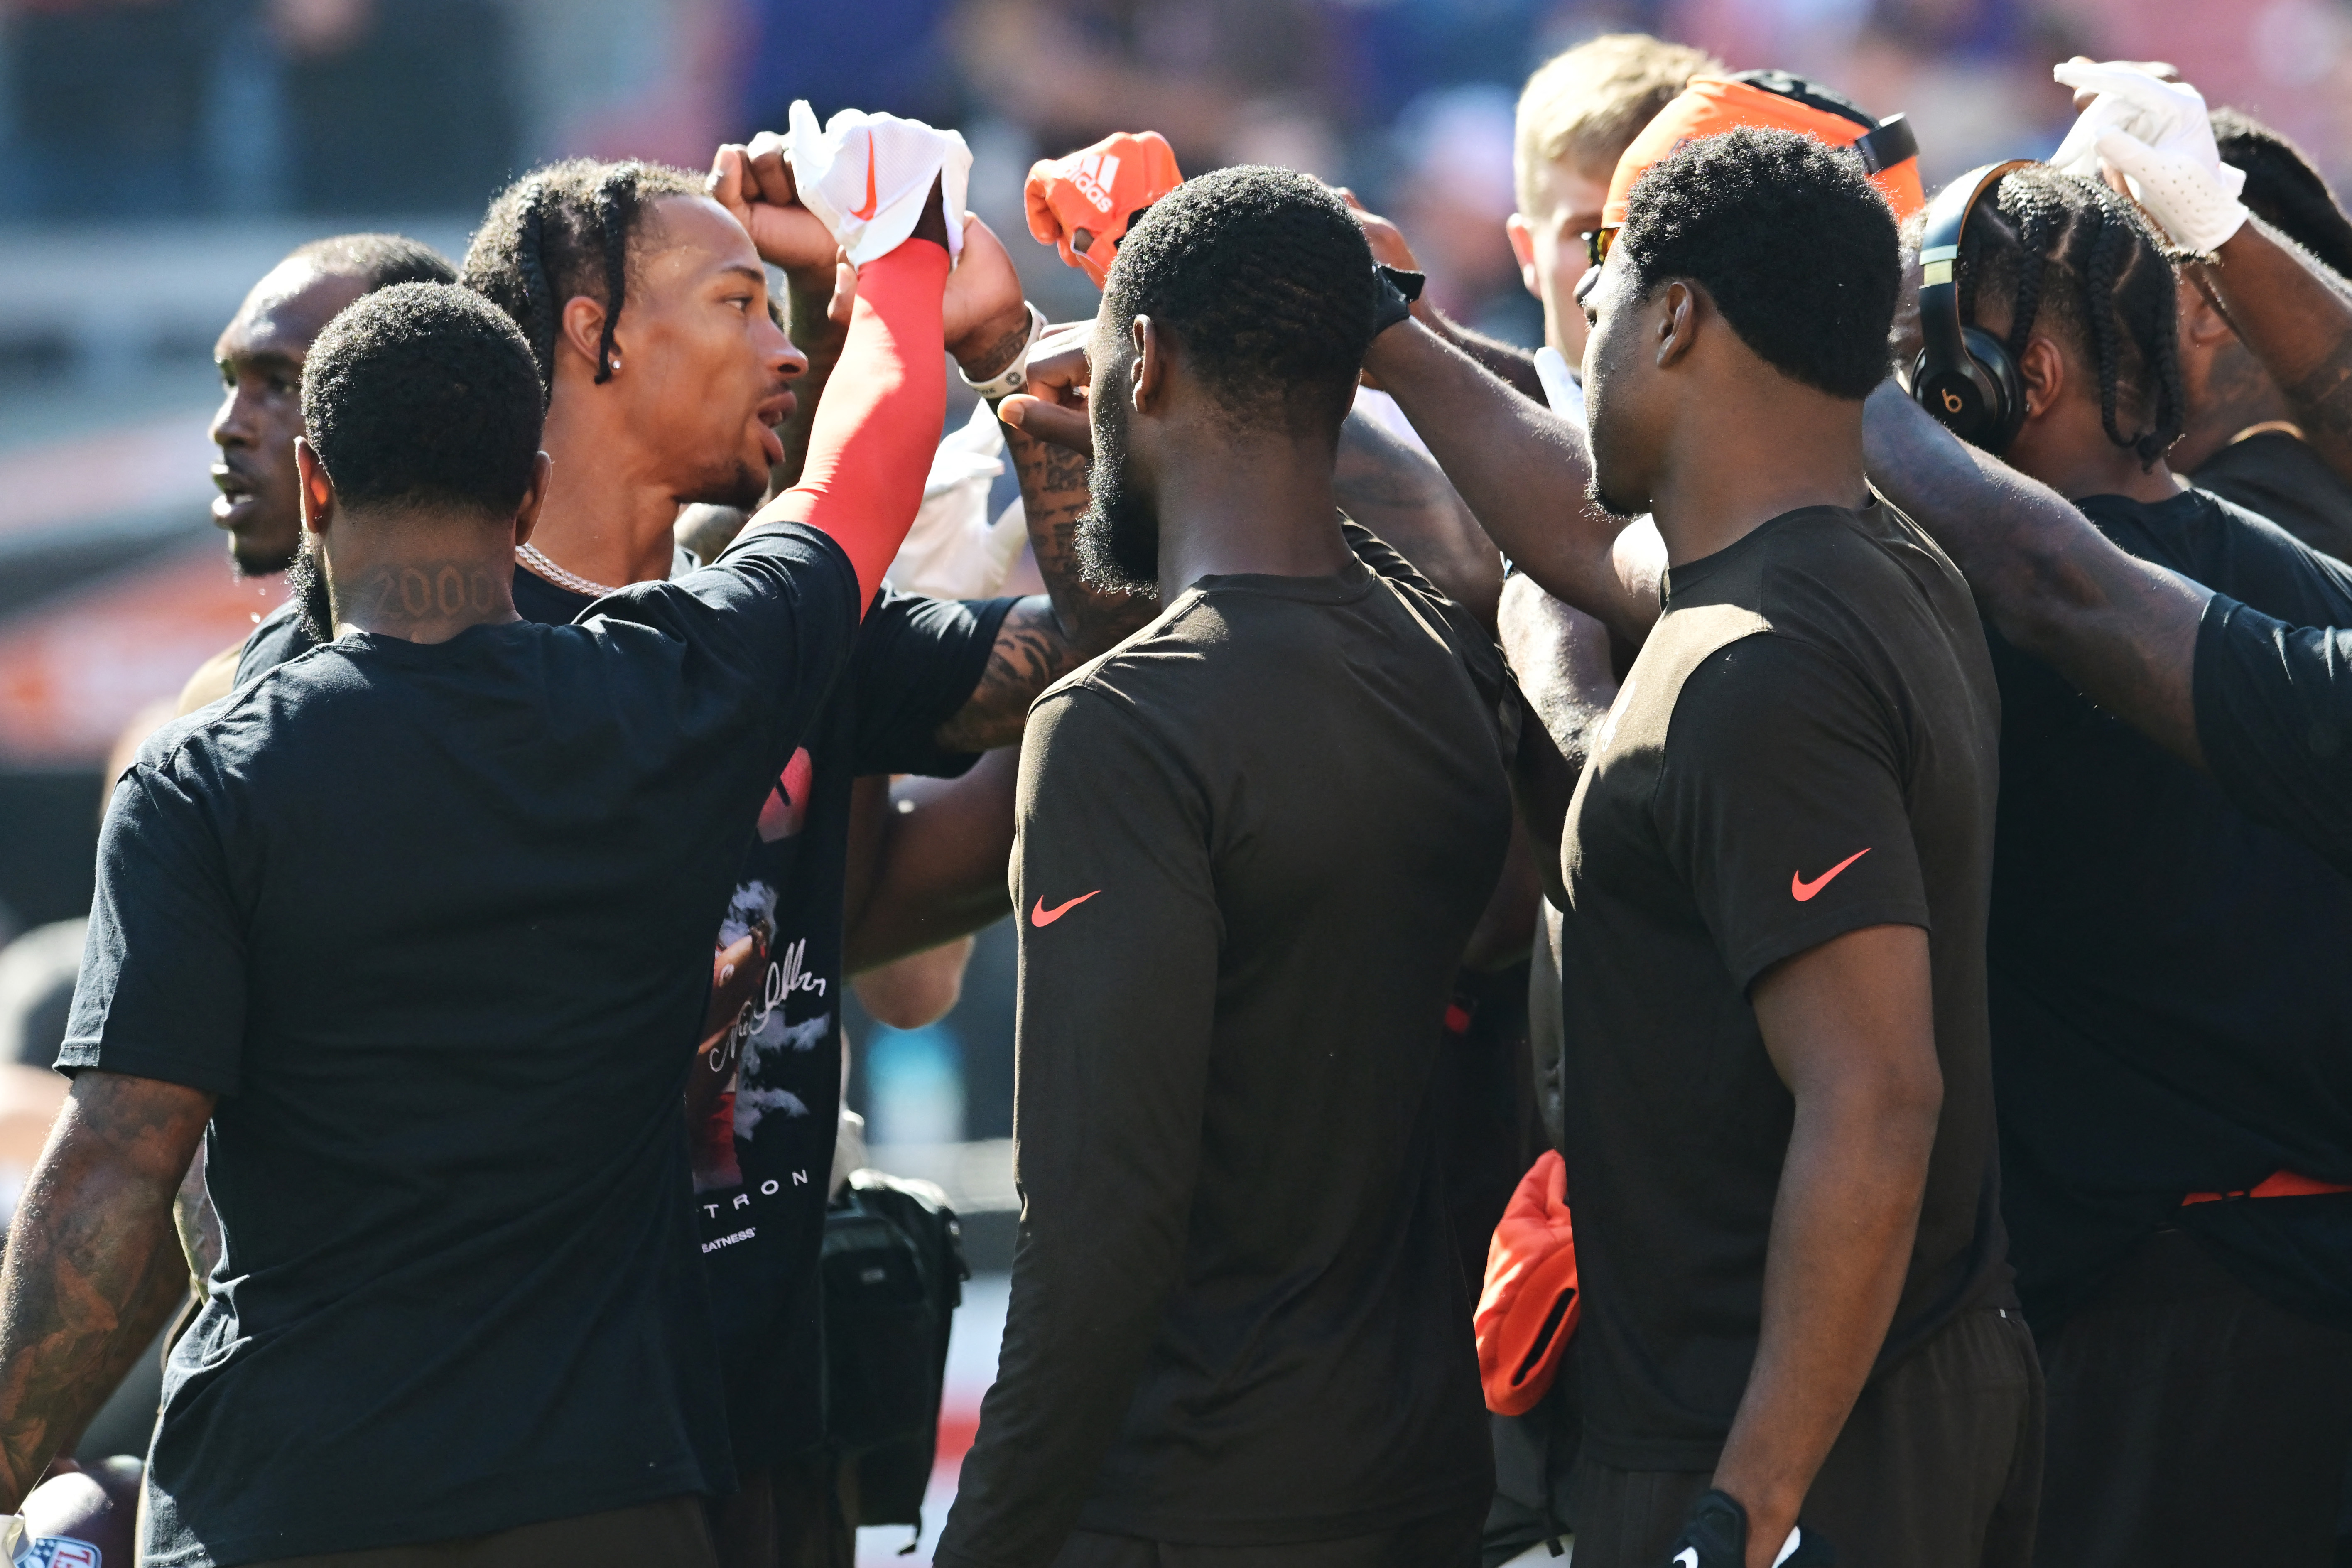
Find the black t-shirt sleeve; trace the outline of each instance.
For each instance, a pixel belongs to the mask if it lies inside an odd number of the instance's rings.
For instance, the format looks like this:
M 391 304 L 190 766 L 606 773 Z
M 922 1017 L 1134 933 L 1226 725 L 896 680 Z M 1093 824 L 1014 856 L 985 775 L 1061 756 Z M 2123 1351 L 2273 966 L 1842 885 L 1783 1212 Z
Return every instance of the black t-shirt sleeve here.
M 896 593 L 886 585 L 866 613 L 852 656 L 851 677 L 856 693 L 853 767 L 856 773 L 911 773 L 935 777 L 958 777 L 971 766 L 978 753 L 948 751 L 938 744 L 935 732 L 969 701 L 987 668 L 998 631 L 1018 598 L 975 601 L 942 600 Z
M 2200 743 L 2214 779 L 2237 809 L 2300 840 L 2347 875 L 2352 875 L 2352 628 L 2294 626 L 2218 594 L 2208 603 L 2200 623 L 2193 672 L 2193 700 Z
M 688 690 L 735 708 L 748 706 L 771 740 L 785 746 L 795 742 L 844 672 L 859 623 L 857 583 L 852 563 L 835 541 L 816 529 L 795 523 L 750 529 L 712 565 L 672 581 L 635 584 L 596 602 L 581 618 L 588 626 L 602 621 L 646 626 L 684 645 L 682 677 Z
M 178 773 L 142 761 L 118 781 L 101 829 L 95 890 L 79 981 L 57 1067 L 69 1075 L 86 1068 L 156 1079 L 221 1095 L 238 1089 L 246 1009 L 245 929 L 233 900 L 220 842 L 194 791 Z
M 1927 900 L 1906 805 L 1905 746 L 1888 707 L 1843 660 L 1793 638 L 1766 633 L 1742 638 L 1714 652 L 1685 679 L 1675 705 L 1653 806 L 1664 850 L 1688 885 L 1727 967 L 1743 990 L 1771 965 L 1848 931 L 1883 923 L 1930 927 Z
M 997 1381 L 990 1392 L 938 1561 L 957 1568 L 1045 1568 L 1061 1546 L 1126 1415 L 1169 1294 L 1179 1281 L 1199 1163 L 1223 927 L 1213 886 L 1207 801 L 1185 766 L 1118 701 L 1077 687 L 1049 694 L 1033 713 L 1024 742 L 1013 883 L 1022 948 L 1015 1150 L 1024 1211 Z

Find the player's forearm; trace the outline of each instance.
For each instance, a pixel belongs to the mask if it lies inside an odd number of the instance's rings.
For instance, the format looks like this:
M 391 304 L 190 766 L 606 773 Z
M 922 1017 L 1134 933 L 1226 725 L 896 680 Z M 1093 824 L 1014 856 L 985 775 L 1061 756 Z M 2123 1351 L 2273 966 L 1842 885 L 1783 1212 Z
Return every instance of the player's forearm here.
M 1003 917 L 1009 907 L 1007 868 L 1013 843 L 1018 750 L 1010 747 L 990 752 L 959 780 L 906 780 L 894 794 L 893 805 L 912 807 L 886 811 L 872 883 L 845 934 L 844 970 L 853 974 L 980 931 Z
M 1539 404 L 1549 404 L 1531 351 L 1486 336 L 1446 316 L 1432 305 L 1424 311 L 1416 308 L 1415 316 L 1449 342 L 1518 392 Z
M 1086 581 L 1080 567 L 1076 541 L 1078 522 L 1091 503 L 1087 479 L 1088 459 L 1083 455 L 1046 442 L 1015 426 L 1004 426 L 1003 432 L 1020 490 L 1030 544 L 1060 629 L 1086 658 L 1104 651 L 1151 618 L 1159 607 L 1154 597 L 1108 591 Z
M 863 268 L 841 357 L 812 424 L 807 458 L 798 482 L 753 521 L 805 522 L 835 537 L 857 572 L 860 609 L 872 599 L 915 518 L 943 416 L 945 378 L 940 295 L 950 265 L 944 246 L 916 237 Z
M 1021 488 L 1025 524 L 1046 593 L 1044 605 L 1026 599 L 1002 621 L 984 671 L 968 702 L 942 726 L 938 737 L 941 746 L 967 752 L 991 750 L 1018 742 L 1030 704 L 1054 681 L 1110 647 L 1150 620 L 1159 607 L 1155 597 L 1110 592 L 1084 581 L 1076 546 L 1077 523 L 1089 504 L 1086 457 L 1009 426 L 1003 430 Z
M 1761 1330 L 1750 1378 L 1715 1474 L 1714 1485 L 1741 1501 L 1750 1516 L 1750 1563 L 1768 1563 L 1796 1521 L 1803 1499 L 1869 1375 L 1893 1318 L 1912 1250 L 1939 1103 L 1900 1077 L 1853 1073 L 1842 1082 L 1800 1092 L 1768 1245 Z
M 101 1091 L 86 1095 L 79 1088 L 32 1178 L 11 1230 L 5 1265 L 0 1270 L 0 1511 L 14 1511 L 52 1458 L 79 1434 L 161 1324 L 158 1304 L 176 1300 L 184 1289 L 185 1268 L 173 1231 L 172 1203 L 181 1176 L 168 1158 L 185 1112 Z
M 2217 251 L 2216 263 L 2202 268 L 2232 326 L 2285 395 L 2299 424 L 2315 447 L 2341 475 L 2352 479 L 2352 305 L 2340 286 L 2322 279 L 2293 247 L 2281 243 L 2259 220 L 2251 219 Z
M 1584 501 L 1590 476 L 1582 438 L 1575 427 L 1510 387 L 1415 321 L 1386 330 L 1375 341 L 1365 363 L 1402 408 L 1485 531 L 1507 556 L 1547 590 L 1637 642 L 1655 616 L 1655 607 L 1637 609 L 1615 572 L 1610 548 L 1623 524 Z
M 2192 681 L 2197 627 L 2210 591 L 2122 552 L 2057 493 L 1953 437 L 1890 382 L 1873 394 L 1865 424 L 1866 458 L 1873 483 L 1937 540 L 1966 577 L 1983 614 L 2012 645 L 2053 667 L 2089 697 L 2188 761 L 2201 763 L 2193 713 Z

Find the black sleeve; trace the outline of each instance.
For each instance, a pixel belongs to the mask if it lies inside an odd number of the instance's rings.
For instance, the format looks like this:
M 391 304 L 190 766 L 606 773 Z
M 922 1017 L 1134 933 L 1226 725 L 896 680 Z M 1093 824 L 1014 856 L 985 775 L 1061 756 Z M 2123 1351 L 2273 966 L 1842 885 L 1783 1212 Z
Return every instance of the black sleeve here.
M 222 847 L 198 797 L 178 773 L 142 760 L 119 780 L 101 826 L 95 890 L 79 981 L 57 1067 L 68 1075 L 89 1068 L 165 1080 L 220 1095 L 238 1089 L 245 1021 L 247 973 L 244 926 L 230 894 Z
M 302 655 L 317 645 L 310 636 L 301 618 L 299 602 L 289 598 L 259 621 L 242 647 L 232 679 L 232 688 L 239 688 L 270 669 Z
M 794 745 L 845 671 L 859 621 L 857 580 L 849 557 L 831 537 L 805 524 L 791 523 L 750 529 L 712 565 L 672 581 L 634 584 L 598 601 L 582 615 L 580 625 L 644 626 L 683 646 L 679 678 L 688 692 L 761 726 L 771 745 Z
M 1168 1295 L 1179 1280 L 1198 1166 L 1223 928 L 1212 875 L 1207 801 L 1184 767 L 1125 707 L 1082 687 L 1050 692 L 1032 714 L 1023 751 L 1013 887 L 1021 946 L 1014 1150 L 1023 1213 L 1001 1358 L 937 1559 L 943 1568 L 1047 1568 L 1066 1538 L 1129 1405 Z
M 1886 705 L 1843 660 L 1793 638 L 1765 633 L 1732 642 L 1708 657 L 1685 681 L 1675 701 L 1653 807 L 1665 850 L 1691 888 L 1723 961 L 1742 989 L 1771 965 L 1848 931 L 1879 924 L 1931 925 L 1906 801 L 1907 751 Z
M 939 747 L 935 733 L 970 700 L 988 666 L 998 630 L 1018 598 L 957 602 L 901 594 L 884 586 L 862 623 L 852 657 L 850 678 L 856 694 L 853 768 L 857 774 L 908 773 L 946 778 L 961 776 L 980 755 Z
M 2352 875 L 2352 628 L 2294 627 L 2218 593 L 2207 605 L 2200 627 L 2191 684 L 2198 735 L 2209 769 L 2231 804 L 2252 817 L 2295 837 L 2347 875 Z

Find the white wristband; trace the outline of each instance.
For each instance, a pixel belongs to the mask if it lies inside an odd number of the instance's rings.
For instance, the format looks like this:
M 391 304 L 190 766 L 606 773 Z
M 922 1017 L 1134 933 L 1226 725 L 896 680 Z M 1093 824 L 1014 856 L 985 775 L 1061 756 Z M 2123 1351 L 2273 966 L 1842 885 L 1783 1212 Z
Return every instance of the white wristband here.
M 985 382 L 974 382 L 959 368 L 959 374 L 968 386 L 992 404 L 1025 387 L 1027 364 L 1031 352 L 1047 327 L 1047 320 L 1035 304 L 1024 300 L 1029 318 L 1029 327 L 1026 341 L 1006 369 Z

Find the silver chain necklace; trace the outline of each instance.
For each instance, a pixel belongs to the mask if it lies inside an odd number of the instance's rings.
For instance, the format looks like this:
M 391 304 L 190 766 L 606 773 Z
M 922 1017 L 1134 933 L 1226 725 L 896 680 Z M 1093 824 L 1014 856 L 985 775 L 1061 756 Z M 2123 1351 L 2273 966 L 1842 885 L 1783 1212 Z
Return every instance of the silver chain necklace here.
M 568 590 L 594 598 L 603 598 L 621 590 L 582 576 L 557 564 L 535 545 L 526 542 L 516 546 L 515 554 L 519 563 L 530 571 Z

